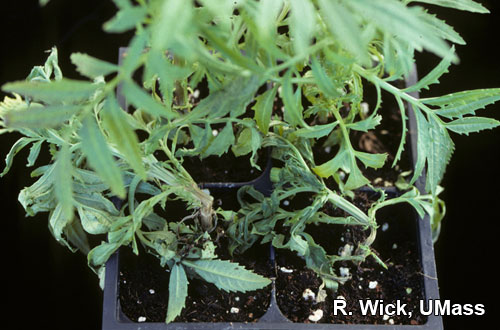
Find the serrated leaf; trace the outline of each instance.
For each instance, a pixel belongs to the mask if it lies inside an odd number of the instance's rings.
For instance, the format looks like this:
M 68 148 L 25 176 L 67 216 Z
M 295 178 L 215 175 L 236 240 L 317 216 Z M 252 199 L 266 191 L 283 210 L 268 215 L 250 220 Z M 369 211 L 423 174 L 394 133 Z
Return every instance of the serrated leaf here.
M 268 90 L 264 93 L 260 95 L 255 98 L 256 102 L 252 108 L 255 112 L 254 118 L 260 131 L 264 134 L 267 134 L 269 130 L 274 102 L 276 96 L 278 84 L 273 87 L 273 88 Z
M 375 114 L 373 114 L 367 118 L 360 121 L 357 121 L 353 123 L 347 124 L 346 125 L 347 128 L 359 131 L 366 132 L 367 132 L 374 129 L 375 127 L 379 125 L 382 119 L 382 116 L 374 113 Z
M 326 23 L 331 33 L 339 40 L 341 45 L 352 55 L 363 63 L 369 63 L 368 48 L 368 44 L 362 37 L 363 34 L 357 16 L 348 8 L 342 3 L 334 1 L 323 0 L 319 0 L 320 12 L 323 16 Z
M 499 121 L 490 118 L 478 117 L 467 117 L 452 121 L 446 124 L 446 128 L 459 134 L 463 134 L 467 135 L 473 132 L 478 132 L 482 130 L 495 128 L 500 125 Z
M 245 292 L 260 289 L 270 284 L 270 280 L 260 275 L 254 273 L 235 263 L 223 260 L 200 260 L 190 261 L 184 260 L 182 263 L 193 270 L 206 281 L 212 283 L 220 289 L 230 292 Z
M 489 13 L 489 10 L 485 8 L 482 4 L 472 0 L 411 0 L 411 2 L 417 2 L 430 4 L 445 7 L 461 10 L 472 12 L 481 13 Z
M 82 106 L 74 105 L 56 105 L 52 106 L 32 106 L 24 110 L 19 110 L 9 111 L 4 114 L 4 122 L 6 127 L 35 128 L 48 128 L 57 126 L 69 119 L 80 110 L 82 109 Z
M 136 6 L 132 7 L 127 7 L 123 8 L 110 20 L 103 24 L 103 28 L 106 32 L 115 33 L 122 33 L 135 28 L 137 24 L 141 23 L 145 18 L 147 14 L 147 8 L 140 6 Z
M 234 144 L 235 140 L 232 124 L 228 122 L 222 131 L 218 133 L 216 137 L 212 140 L 206 149 L 202 152 L 201 157 L 207 157 L 211 155 L 215 155 L 220 156 L 226 152 L 230 146 Z
M 70 151 L 67 144 L 63 144 L 56 157 L 54 172 L 54 194 L 61 208 L 62 216 L 70 222 L 73 218 L 74 213 L 73 208 L 73 168 Z
M 403 90 L 405 92 L 412 92 L 419 91 L 422 89 L 428 89 L 431 84 L 439 84 L 439 79 L 443 74 L 447 73 L 452 61 L 452 53 L 454 53 L 454 46 L 452 48 L 449 55 L 444 57 L 437 66 L 415 84 Z
M 461 45 L 465 45 L 466 43 L 464 39 L 454 30 L 452 26 L 448 25 L 445 21 L 438 19 L 435 15 L 427 13 L 428 12 L 424 11 L 419 14 L 422 20 L 426 22 L 435 32 L 438 35 L 442 38 Z
M 117 71 L 119 67 L 114 64 L 92 57 L 86 54 L 80 53 L 73 53 L 70 57 L 73 64 L 77 67 L 77 71 L 83 75 L 89 78 L 94 79 L 99 76 L 105 76 L 112 73 Z
M 160 103 L 133 82 L 131 81 L 125 81 L 123 87 L 123 92 L 129 102 L 139 109 L 155 117 L 163 117 L 171 120 L 177 117 L 177 114 L 170 109 L 170 107 Z
M 188 281 L 183 265 L 175 264 L 170 272 L 169 289 L 168 309 L 167 310 L 166 323 L 172 322 L 181 312 L 185 305 L 185 301 L 188 293 Z
M 109 95 L 105 103 L 102 112 L 102 123 L 109 135 L 111 141 L 116 145 L 118 149 L 125 157 L 125 159 L 139 176 L 144 180 L 146 179 L 146 172 L 142 160 L 141 151 L 139 145 L 139 141 L 135 133 L 127 120 L 125 112 L 121 109 L 113 95 Z
M 483 108 L 488 105 L 500 100 L 500 88 L 496 88 L 492 89 L 480 89 L 461 92 L 449 94 L 439 97 L 420 99 L 420 101 L 426 104 L 441 107 L 434 112 L 441 116 L 452 119 L 455 118 L 460 118 L 465 115 L 470 114 L 475 114 L 475 111 Z
M 81 143 L 81 148 L 91 167 L 97 172 L 104 182 L 108 184 L 112 192 L 122 199 L 126 195 L 121 172 L 115 162 L 107 144 L 106 140 L 97 125 L 94 118 L 90 116 L 87 116 L 82 123 L 82 128 L 80 129 Z
M 2 86 L 2 90 L 6 92 L 17 93 L 36 100 L 49 103 L 64 102 L 75 102 L 85 100 L 92 96 L 99 86 L 88 82 L 66 79 L 62 79 L 62 80 L 50 82 L 51 83 L 34 81 L 30 82 L 22 81 L 8 83 Z
M 420 7 L 407 7 L 399 1 L 395 0 L 355 0 L 349 2 L 349 6 L 351 6 L 362 16 L 369 20 L 385 33 L 392 36 L 396 36 L 398 40 L 403 40 L 417 50 L 424 48 L 442 57 L 446 56 L 449 52 L 449 47 L 444 40 L 436 35 L 433 29 L 420 18 L 423 9 Z M 454 62 L 459 60 L 454 56 Z

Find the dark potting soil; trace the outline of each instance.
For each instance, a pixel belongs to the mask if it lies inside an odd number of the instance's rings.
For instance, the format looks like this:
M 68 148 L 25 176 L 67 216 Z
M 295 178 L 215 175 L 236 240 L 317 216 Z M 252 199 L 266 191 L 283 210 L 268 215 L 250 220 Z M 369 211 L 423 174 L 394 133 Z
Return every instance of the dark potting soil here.
M 136 256 L 131 253 L 129 249 L 121 249 L 120 254 L 119 298 L 121 309 L 131 321 L 138 322 L 142 317 L 145 322 L 164 322 L 168 305 L 168 285 L 170 276 L 166 269 L 161 267 L 157 258 L 144 252 Z M 199 279 L 189 279 L 188 294 L 185 307 L 180 316 L 176 318 L 175 322 L 254 322 L 264 315 L 269 305 L 271 292 L 271 287 L 244 293 L 239 292 L 229 293 L 218 289 L 212 284 Z M 269 263 L 267 249 L 263 247 L 257 251 L 252 251 L 232 260 L 263 276 L 270 277 L 272 273 L 272 267 Z
M 237 157 L 230 151 L 220 156 L 210 156 L 203 159 L 195 157 L 184 157 L 183 165 L 195 181 L 199 183 L 216 182 L 246 182 L 251 181 L 259 177 L 266 167 L 268 159 L 268 151 L 260 149 L 258 153 L 257 165 L 261 168 L 259 169 L 251 166 L 250 159 L 252 155 L 246 155 Z
M 121 309 L 130 320 L 136 322 L 140 320 L 147 322 L 164 322 L 168 305 L 168 288 L 170 275 L 166 268 L 161 267 L 158 259 L 142 249 L 137 257 L 128 249 L 120 249 L 119 297 Z M 180 316 L 176 318 L 175 322 L 254 322 L 264 315 L 270 303 L 271 286 L 258 290 L 243 293 L 239 292 L 229 293 L 218 289 L 212 284 L 199 279 L 189 279 L 188 292 L 185 307 Z M 274 269 L 269 259 L 269 246 L 257 244 L 241 255 L 230 256 L 227 247 L 227 242 L 224 236 L 215 239 L 217 245 L 216 253 L 220 259 L 236 262 L 248 269 L 266 277 L 274 277 Z M 231 193 L 213 193 L 215 204 L 219 206 L 224 205 L 224 209 L 235 209 L 235 192 Z M 221 233 L 221 228 L 217 228 L 213 233 Z
M 322 310 L 324 316 L 317 322 L 322 323 L 357 324 L 424 324 L 427 318 L 419 313 L 419 302 L 424 299 L 423 278 L 419 253 L 417 245 L 417 235 L 416 218 L 411 216 L 413 210 L 409 206 L 399 204 L 379 210 L 377 218 L 380 227 L 377 231 L 377 238 L 371 248 L 387 266 L 386 270 L 370 256 L 359 266 L 351 262 L 339 262 L 335 270 L 339 275 L 339 267 L 349 268 L 351 278 L 345 283 L 340 285 L 336 293 L 327 290 L 328 296 L 324 302 L 316 303 L 312 300 L 305 300 L 302 295 L 307 288 L 317 294 L 322 281 L 314 272 L 305 267 L 305 262 L 291 252 L 279 250 L 275 253 L 278 271 L 276 285 L 278 305 L 284 315 L 294 322 L 312 323 L 308 317 L 318 310 Z M 330 225 L 309 225 L 306 230 L 325 250 L 329 254 L 338 253 L 340 248 L 348 244 L 355 246 L 364 239 L 369 232 L 358 226 Z M 373 301 L 382 300 L 385 304 L 400 302 L 407 305 L 406 311 L 411 312 L 413 316 L 385 316 L 377 312 L 375 315 L 362 315 L 359 302 L 366 299 Z M 333 315 L 333 299 L 344 299 L 346 303 L 345 311 L 353 315 Z M 373 290 L 369 288 L 370 283 L 376 284 Z M 286 267 L 283 272 L 280 267 Z

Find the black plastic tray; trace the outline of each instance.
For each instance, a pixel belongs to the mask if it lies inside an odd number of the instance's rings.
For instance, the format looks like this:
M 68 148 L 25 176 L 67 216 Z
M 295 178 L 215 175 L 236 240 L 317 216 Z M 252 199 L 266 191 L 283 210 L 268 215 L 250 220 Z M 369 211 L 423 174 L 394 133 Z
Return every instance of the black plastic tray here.
M 332 330 L 336 329 L 367 330 L 393 329 L 436 330 L 443 330 L 442 316 L 428 315 L 426 324 L 418 325 L 384 325 L 354 324 L 294 323 L 287 319 L 280 311 L 276 300 L 274 278 L 272 284 L 272 291 L 270 304 L 266 313 L 256 323 L 241 323 L 231 322 L 209 323 L 173 323 L 167 324 L 163 322 L 154 323 L 148 322 L 140 323 L 131 321 L 121 310 L 118 296 L 119 288 L 119 259 L 118 252 L 111 256 L 106 265 L 103 310 L 103 317 L 102 330 L 126 330 L 133 329 L 137 330 L 182 329 L 196 330 L 201 329 L 291 329 Z M 423 219 L 419 218 L 416 222 L 417 228 L 417 239 L 423 276 L 423 285 L 425 300 L 439 300 L 439 293 L 429 215 L 426 215 Z M 267 195 L 272 191 L 270 178 L 271 162 L 269 161 L 261 176 L 251 182 L 231 183 L 208 183 L 200 184 L 201 187 L 209 189 L 236 189 L 244 185 L 252 185 L 257 189 Z M 414 164 L 417 156 L 417 143 L 416 124 L 413 111 L 409 110 L 409 132 L 408 137 L 411 149 L 411 156 Z M 425 172 L 416 182 L 417 189 L 424 193 Z M 410 85 L 416 82 L 416 69 L 406 83 Z M 395 189 L 388 188 L 391 193 L 396 193 Z M 413 97 L 419 97 L 416 93 Z

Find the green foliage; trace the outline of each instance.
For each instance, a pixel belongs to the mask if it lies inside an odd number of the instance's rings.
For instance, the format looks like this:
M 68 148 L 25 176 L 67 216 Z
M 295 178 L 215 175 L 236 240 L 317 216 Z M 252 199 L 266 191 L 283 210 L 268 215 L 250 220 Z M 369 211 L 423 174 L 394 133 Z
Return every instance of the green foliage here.
M 61 244 L 87 254 L 89 264 L 98 274 L 109 257 L 122 246 L 129 246 L 138 254 L 140 244 L 157 257 L 162 266 L 170 269 L 169 300 L 166 322 L 173 322 L 185 306 L 189 278 L 199 277 L 226 291 L 249 291 L 266 287 L 271 281 L 215 254 L 216 232 L 225 232 L 231 254 L 242 253 L 254 244 L 264 243 L 297 252 L 331 291 L 350 278 L 336 274 L 337 261 L 360 263 L 370 256 L 385 266 L 371 248 L 377 232 L 376 214 L 381 208 L 399 203 L 409 203 L 423 219 L 428 217 L 436 240 L 445 208 L 438 196 L 441 182 L 454 150 L 451 132 L 465 135 L 499 126 L 499 121 L 475 115 L 477 111 L 500 100 L 500 88 L 481 89 L 419 99 L 415 94 L 434 85 L 459 61 L 453 45 L 466 43 L 452 27 L 420 5 L 430 4 L 478 13 L 489 11 L 473 0 L 446 1 L 408 0 L 265 0 L 218 1 L 166 0 L 144 1 L 114 0 L 118 11 L 103 27 L 110 33 L 136 31 L 119 66 L 79 52 L 70 56 L 78 72 L 90 81 L 65 79 L 58 65 L 58 51 L 53 47 L 44 65 L 34 67 L 25 80 L 3 84 L 2 91 L 13 94 L 0 103 L 0 133 L 18 132 L 23 135 L 9 150 L 2 176 L 14 166 L 14 158 L 23 148 L 30 147 L 26 166 L 35 166 L 32 176 L 37 180 L 19 193 L 19 200 L 29 216 L 48 211 L 50 231 Z M 265 148 L 271 149 L 273 190 L 270 197 L 248 186 L 238 190 L 239 210 L 214 209 L 212 195 L 201 189 L 184 166 L 186 157 L 206 158 L 231 153 L 237 157 L 249 155 L 250 165 L 258 169 L 258 158 Z M 417 128 L 417 160 L 407 183 L 403 175 L 396 183 L 402 194 L 392 198 L 366 176 L 366 168 L 381 169 L 392 156 L 395 169 L 405 153 L 409 117 L 415 117 Z M 355 136 L 377 130 L 387 112 L 382 95 L 395 98 L 401 121 L 399 146 L 393 156 L 383 151 L 361 149 Z M 308 233 L 308 225 L 358 226 L 369 234 L 350 249 L 331 254 Z M 421 79 L 403 88 L 399 82 L 412 76 L 416 52 L 429 51 L 442 58 L 441 62 Z M 359 208 L 353 200 L 365 185 L 379 194 L 366 209 Z M 171 201 L 184 201 L 188 215 L 181 219 L 171 218 Z M 286 208 L 283 203 L 303 194 L 310 196 L 305 205 Z M 48 164 L 37 164 L 43 146 L 47 147 L 51 157 Z M 367 87 L 375 88 L 377 99 L 365 106 Z M 102 244 L 92 246 L 88 236 L 106 235 Z M 414 185 L 425 172 L 425 187 L 420 192 Z M 324 158 L 317 156 L 318 147 L 332 151 Z M 118 88 L 126 99 L 127 107 L 116 94 Z M 343 215 L 331 215 L 329 208 Z

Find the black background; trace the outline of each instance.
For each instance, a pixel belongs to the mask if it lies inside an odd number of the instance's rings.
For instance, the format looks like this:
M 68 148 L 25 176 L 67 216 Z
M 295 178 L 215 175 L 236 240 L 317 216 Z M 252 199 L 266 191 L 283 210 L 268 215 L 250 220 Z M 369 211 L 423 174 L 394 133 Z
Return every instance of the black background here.
M 100 329 L 101 319 L 102 295 L 97 278 L 87 266 L 85 257 L 80 254 L 73 254 L 55 242 L 48 231 L 46 214 L 28 219 L 17 200 L 19 189 L 30 184 L 29 171 L 24 166 L 28 151 L 24 150 L 18 156 L 9 174 L 0 180 L 0 194 L 2 209 L 0 214 L 1 246 L 1 299 L 3 303 L 1 324 L 10 323 L 14 329 L 26 329 L 34 327 L 47 327 L 51 329 Z M 443 182 L 446 189 L 442 196 L 447 203 L 447 215 L 444 221 L 440 238 L 435 247 L 441 299 L 450 299 L 452 303 L 480 303 L 486 306 L 486 314 L 480 317 L 452 316 L 444 318 L 446 329 L 464 329 L 485 326 L 494 320 L 498 305 L 498 273 L 495 267 L 498 263 L 498 213 L 500 176 L 498 172 L 500 129 L 467 136 L 452 135 L 457 148 Z M 0 84 L 25 78 L 33 66 L 43 64 L 47 54 L 43 52 L 55 45 L 59 51 L 60 65 L 66 77 L 80 78 L 69 61 L 70 53 L 78 51 L 116 63 L 118 47 L 127 45 L 130 35 L 125 34 L 117 35 L 103 33 L 101 25 L 114 14 L 114 4 L 108 0 L 65 1 L 53 0 L 44 8 L 39 8 L 37 0 L 2 1 L 0 7 L 1 19 L 0 48 Z M 423 96 L 432 96 L 469 89 L 500 87 L 500 66 L 496 49 L 500 27 L 500 4 L 496 1 L 481 1 L 492 12 L 488 16 L 438 8 L 431 9 L 453 26 L 467 42 L 467 46 L 458 46 L 457 51 L 462 63 L 452 67 L 449 74 Z M 419 54 L 418 65 L 421 76 L 429 71 L 439 60 L 427 54 Z M 0 137 L 0 158 L 2 161 L 18 136 L 11 134 Z M 500 120 L 500 103 L 479 113 Z

